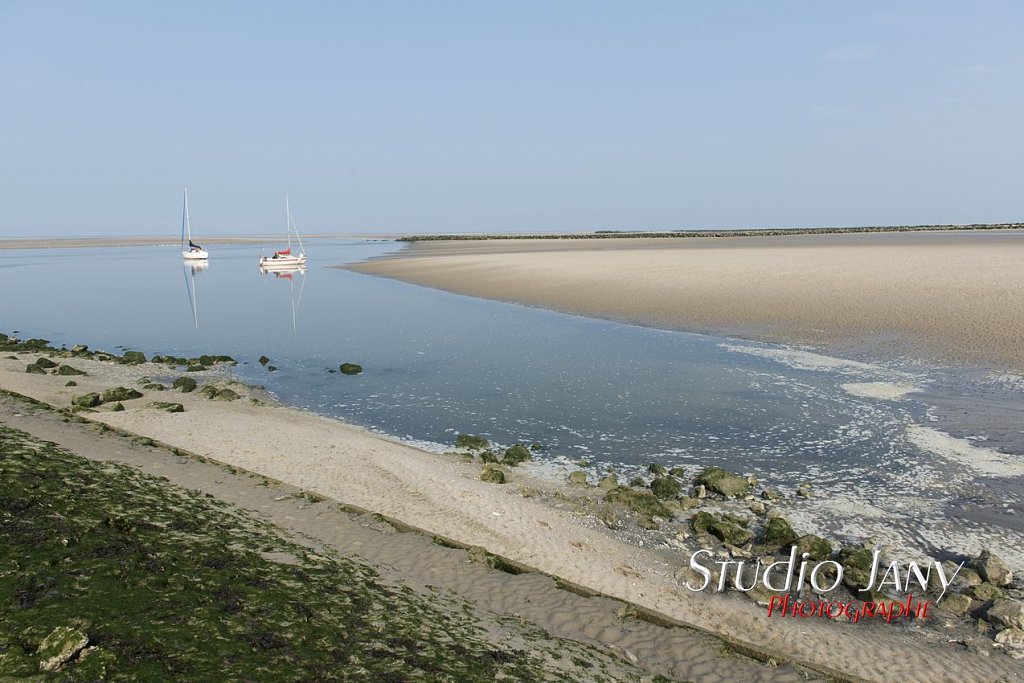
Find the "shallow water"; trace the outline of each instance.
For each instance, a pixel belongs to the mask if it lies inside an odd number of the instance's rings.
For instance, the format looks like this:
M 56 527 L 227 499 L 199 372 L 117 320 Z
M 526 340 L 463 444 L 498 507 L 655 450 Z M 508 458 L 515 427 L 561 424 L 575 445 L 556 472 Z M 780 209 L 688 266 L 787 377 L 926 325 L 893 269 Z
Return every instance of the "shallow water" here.
M 482 434 L 502 444 L 539 442 L 546 447 L 543 463 L 562 464 L 586 458 L 596 470 L 611 464 L 627 475 L 652 461 L 689 468 L 715 464 L 758 475 L 763 484 L 788 488 L 809 480 L 821 494 L 792 513 L 836 533 L 885 535 L 920 547 L 971 550 L 981 541 L 1012 542 L 1018 509 L 1024 511 L 1018 487 L 1024 464 L 1019 454 L 981 472 L 972 463 L 985 436 L 951 445 L 931 435 L 935 412 L 922 393 L 917 401 L 899 397 L 899 388 L 947 391 L 967 380 L 920 366 L 909 369 L 842 361 L 783 347 L 630 326 L 461 296 L 327 267 L 379 255 L 396 248 L 392 243 L 316 240 L 309 244 L 309 271 L 286 276 L 259 273 L 255 261 L 260 248 L 246 245 L 214 247 L 208 269 L 193 272 L 182 264 L 177 245 L 109 249 L 21 250 L 0 252 L 0 328 L 65 344 L 86 343 L 92 348 L 124 348 L 186 356 L 227 353 L 241 361 L 235 372 L 245 381 L 264 385 L 283 401 L 437 449 L 453 442 L 456 431 Z M 1020 388 L 1006 378 L 971 385 L 1005 405 L 1021 400 Z M 328 372 L 344 361 L 362 364 L 364 373 L 354 377 Z M 969 522 L 954 516 L 960 502 L 976 511 Z M 271 357 L 272 373 L 256 362 L 261 354 Z M 980 477 L 1003 484 L 978 490 Z M 998 500 L 985 499 L 984 490 L 1000 490 Z

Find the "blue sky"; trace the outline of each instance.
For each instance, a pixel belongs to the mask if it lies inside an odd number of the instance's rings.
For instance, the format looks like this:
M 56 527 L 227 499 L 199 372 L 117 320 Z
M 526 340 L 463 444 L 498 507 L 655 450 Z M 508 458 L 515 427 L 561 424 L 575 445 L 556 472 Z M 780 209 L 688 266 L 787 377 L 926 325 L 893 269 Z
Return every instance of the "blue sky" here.
M 446 231 L 656 229 L 1024 221 L 1024 2 L 760 2 L 440 1 L 286 2 L 63 2 L 0 0 L 0 236 L 175 233 L 179 228 L 181 186 L 189 186 L 195 234 L 262 232 L 283 229 L 283 193 L 287 189 L 301 231 Z

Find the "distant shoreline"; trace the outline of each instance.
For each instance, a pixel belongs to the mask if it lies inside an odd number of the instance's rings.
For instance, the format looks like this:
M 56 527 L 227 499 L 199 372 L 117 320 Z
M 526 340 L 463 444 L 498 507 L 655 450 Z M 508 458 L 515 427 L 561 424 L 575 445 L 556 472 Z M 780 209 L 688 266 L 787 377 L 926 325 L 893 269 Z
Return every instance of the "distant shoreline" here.
M 180 239 L 179 235 L 167 236 L 137 236 L 72 237 L 16 238 L 0 238 L 0 250 L 23 249 L 77 248 L 109 248 L 141 246 L 179 245 Z M 229 245 L 248 244 L 257 245 L 281 242 L 285 238 L 280 233 L 260 235 L 218 236 L 196 237 L 195 241 L 204 245 Z M 334 239 L 393 240 L 397 235 L 371 234 L 325 233 L 321 234 L 302 235 L 303 240 Z
M 604 230 L 579 233 L 535 233 L 531 234 L 503 233 L 458 233 L 431 235 L 410 235 L 397 238 L 401 242 L 471 240 L 600 239 L 659 238 L 751 237 L 836 234 L 943 231 L 1004 230 L 1024 229 L 1024 223 L 999 223 L 993 224 L 878 226 L 838 227 L 771 228 L 710 230 L 652 231 Z

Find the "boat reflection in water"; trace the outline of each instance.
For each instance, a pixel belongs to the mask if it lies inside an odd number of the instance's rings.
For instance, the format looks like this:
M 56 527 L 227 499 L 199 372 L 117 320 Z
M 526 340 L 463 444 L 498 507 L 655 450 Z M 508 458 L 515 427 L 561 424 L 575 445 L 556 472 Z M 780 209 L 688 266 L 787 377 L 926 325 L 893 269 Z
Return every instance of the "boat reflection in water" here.
M 285 266 L 277 265 L 268 268 L 261 265 L 259 268 L 260 273 L 265 276 L 272 274 L 276 280 L 288 280 L 290 291 L 292 322 L 293 335 L 296 334 L 297 324 L 297 310 L 301 304 L 302 294 L 304 287 L 307 270 L 303 265 Z M 297 296 L 295 290 L 295 281 L 297 275 L 300 283 Z
M 197 273 L 205 271 L 209 268 L 209 261 L 205 259 L 201 260 L 183 259 L 183 273 L 189 302 L 195 327 L 198 328 L 197 299 L 196 292 L 195 277 Z

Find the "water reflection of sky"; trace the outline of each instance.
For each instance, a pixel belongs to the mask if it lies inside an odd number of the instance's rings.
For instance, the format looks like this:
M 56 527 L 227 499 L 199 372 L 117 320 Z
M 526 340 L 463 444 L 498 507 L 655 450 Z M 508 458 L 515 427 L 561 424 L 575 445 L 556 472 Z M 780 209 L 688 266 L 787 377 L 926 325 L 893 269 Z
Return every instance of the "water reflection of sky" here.
M 849 492 L 915 487 L 914 481 L 940 476 L 947 463 L 932 461 L 905 441 L 906 425 L 926 422 L 926 405 L 853 396 L 841 389 L 842 383 L 894 380 L 891 370 L 857 364 L 810 368 L 772 358 L 767 345 L 728 343 L 719 338 L 642 328 L 455 295 L 324 266 L 363 259 L 396 248 L 388 243 L 314 241 L 308 247 L 310 259 L 306 273 L 259 273 L 255 246 L 212 247 L 209 267 L 195 272 L 183 267 L 177 247 L 0 251 L 1 327 L 61 343 L 87 343 L 93 348 L 125 347 L 184 356 L 227 353 L 244 362 L 236 369 L 243 380 L 264 385 L 286 402 L 411 440 L 450 444 L 456 430 L 484 434 L 501 443 L 540 441 L 555 455 L 606 463 L 718 464 L 757 474 L 770 483 L 787 484 L 812 479 L 822 488 Z M 327 372 L 346 361 L 365 367 L 359 377 Z M 263 354 L 279 369 L 271 374 L 256 361 Z

